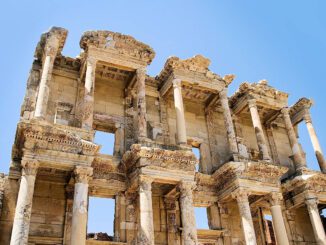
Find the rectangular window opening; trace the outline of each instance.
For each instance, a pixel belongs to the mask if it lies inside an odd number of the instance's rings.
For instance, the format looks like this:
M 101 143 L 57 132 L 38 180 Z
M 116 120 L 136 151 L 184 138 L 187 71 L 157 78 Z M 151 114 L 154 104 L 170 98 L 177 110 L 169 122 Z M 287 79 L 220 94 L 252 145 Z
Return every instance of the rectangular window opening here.
M 115 200 L 109 198 L 89 197 L 88 215 L 87 232 L 87 239 L 92 240 L 109 241 L 113 241 L 114 233 L 114 224 L 115 204 Z
M 116 134 L 102 131 L 96 131 L 94 141 L 97 144 L 101 145 L 100 153 L 103 154 L 113 155 L 114 149 L 115 135 Z
M 195 213 L 195 217 L 196 221 L 197 229 L 209 229 L 208 217 L 207 212 L 207 208 L 205 207 L 194 207 Z
M 195 147 L 192 147 L 192 151 L 195 155 L 198 160 L 200 160 L 200 153 L 199 148 Z M 196 172 L 200 172 L 200 166 L 198 162 L 195 167 L 196 171 Z

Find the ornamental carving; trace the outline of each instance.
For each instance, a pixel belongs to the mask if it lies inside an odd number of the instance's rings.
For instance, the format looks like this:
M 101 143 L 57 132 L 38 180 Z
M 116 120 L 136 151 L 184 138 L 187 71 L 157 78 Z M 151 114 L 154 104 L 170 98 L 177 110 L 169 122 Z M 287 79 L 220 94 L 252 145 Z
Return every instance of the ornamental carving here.
M 98 150 L 98 146 L 91 142 L 82 139 L 76 135 L 69 131 L 57 130 L 54 127 L 50 128 L 43 128 L 35 129 L 31 128 L 27 128 L 24 132 L 25 142 L 24 144 L 27 149 L 34 151 L 38 149 L 47 149 L 51 150 L 88 155 L 94 155 Z
M 83 35 L 80 41 L 80 47 L 86 50 L 90 46 L 94 46 L 101 49 L 113 50 L 117 52 L 117 53 L 121 55 L 125 55 L 145 61 L 149 65 L 155 56 L 155 51 L 149 46 L 143 43 L 138 41 L 134 38 L 128 35 L 124 35 L 120 33 L 117 33 L 109 31 L 86 31 Z
M 81 183 L 88 184 L 88 183 L 91 178 L 93 174 L 93 169 L 92 167 L 76 166 L 74 170 L 75 180 L 76 183 Z
M 39 162 L 37 160 L 31 159 L 24 159 L 21 161 L 22 171 L 22 175 L 29 175 L 36 176 L 39 165 Z

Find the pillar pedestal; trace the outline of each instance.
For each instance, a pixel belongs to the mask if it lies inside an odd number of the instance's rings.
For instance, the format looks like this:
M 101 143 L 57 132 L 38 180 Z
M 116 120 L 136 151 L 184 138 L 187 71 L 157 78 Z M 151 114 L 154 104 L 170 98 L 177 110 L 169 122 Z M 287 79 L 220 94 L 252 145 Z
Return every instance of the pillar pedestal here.
M 270 197 L 271 209 L 273 223 L 273 227 L 275 231 L 275 235 L 277 242 L 278 245 L 289 245 L 289 242 L 283 217 L 282 212 L 282 197 L 281 193 L 272 193 Z
M 324 245 L 326 244 L 326 240 L 324 228 L 321 220 L 318 208 L 318 202 L 317 198 L 310 198 L 305 200 L 306 205 L 308 210 L 309 215 L 313 230 L 316 242 L 319 245 Z
M 305 160 L 301 151 L 301 149 L 297 140 L 296 134 L 293 127 L 290 117 L 289 112 L 289 108 L 283 108 L 281 111 L 282 113 L 286 129 L 288 134 L 291 147 L 292 151 L 295 168 L 296 170 L 300 170 L 302 168 L 306 166 Z
M 87 222 L 88 214 L 88 183 L 93 173 L 93 168 L 90 167 L 76 166 L 75 171 L 74 169 L 75 179 L 74 197 L 73 204 L 72 226 L 71 229 L 71 245 L 85 245 L 86 243 Z
M 237 202 L 241 219 L 241 222 L 246 245 L 256 245 L 256 239 L 251 212 L 249 203 L 248 198 L 249 194 L 246 191 L 242 190 L 238 190 L 232 194 L 233 198 L 237 200 Z
M 22 173 L 19 190 L 14 219 L 11 237 L 10 245 L 25 245 L 28 243 L 28 239 L 32 206 L 34 190 L 36 176 L 39 165 L 37 161 L 33 160 L 25 160 L 23 159 L 21 164 L 22 166 Z
M 183 245 L 196 245 L 198 244 L 197 237 L 197 230 L 194 211 L 193 202 L 193 198 L 192 191 L 195 183 L 182 181 L 179 185 L 178 188 L 180 192 L 180 203 L 181 213 L 182 227 Z
M 177 138 L 178 144 L 187 144 L 186 124 L 185 123 L 184 108 L 182 95 L 181 80 L 179 79 L 174 79 L 173 82 L 173 86 L 174 102 L 176 114 L 176 122 L 177 134 Z
M 248 102 L 248 104 L 255 132 L 258 146 L 260 154 L 262 155 L 262 160 L 270 161 L 271 159 L 269 155 L 267 144 L 263 131 L 263 130 L 260 119 L 255 99 L 250 99 Z

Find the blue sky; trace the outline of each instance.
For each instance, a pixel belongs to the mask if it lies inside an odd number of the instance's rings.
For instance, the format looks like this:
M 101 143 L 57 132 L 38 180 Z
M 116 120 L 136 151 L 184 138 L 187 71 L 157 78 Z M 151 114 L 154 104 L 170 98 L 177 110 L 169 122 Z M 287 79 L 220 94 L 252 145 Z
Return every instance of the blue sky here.
M 60 26 L 70 30 L 63 54 L 74 57 L 80 53 L 79 42 L 81 34 L 86 30 L 103 29 L 116 31 L 131 35 L 153 47 L 156 52 L 156 57 L 148 70 L 149 75 L 156 75 L 162 68 L 166 59 L 173 54 L 185 59 L 200 53 L 212 60 L 211 70 L 221 75 L 232 73 L 237 76 L 230 88 L 231 95 L 242 81 L 255 82 L 262 79 L 267 79 L 271 85 L 290 94 L 289 103 L 293 103 L 302 96 L 314 99 L 315 105 L 311 111 L 315 128 L 322 146 L 326 147 L 326 129 L 323 125 L 326 120 L 325 110 L 326 102 L 326 84 L 324 79 L 326 50 L 326 17 L 325 12 L 326 2 L 321 0 L 307 1 L 298 0 L 276 1 L 216 1 L 196 1 L 192 0 L 182 1 L 171 0 L 163 1 L 102 1 L 96 0 L 62 1 L 58 0 L 38 1 L 21 1 L 10 0 L 1 2 L 0 17 L 1 34 L 0 45 L 0 76 L 1 86 L 0 107 L 0 172 L 8 172 L 9 161 L 21 104 L 24 96 L 28 74 L 33 58 L 35 47 L 42 32 L 48 30 L 50 26 Z M 318 169 L 306 129 L 303 124 L 300 128 L 300 141 L 307 153 L 308 164 L 311 168 Z

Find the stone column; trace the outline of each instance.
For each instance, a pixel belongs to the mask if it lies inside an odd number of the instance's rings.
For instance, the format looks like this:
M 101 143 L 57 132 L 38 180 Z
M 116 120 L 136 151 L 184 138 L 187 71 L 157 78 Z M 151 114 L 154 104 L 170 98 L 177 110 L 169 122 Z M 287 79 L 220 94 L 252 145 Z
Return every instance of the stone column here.
M 147 176 L 140 176 L 139 183 L 139 223 L 137 239 L 137 244 L 142 245 L 154 245 L 154 224 L 153 219 L 152 198 L 152 194 L 151 187 L 153 180 L 153 179 Z
M 146 92 L 145 87 L 146 87 L 145 83 L 146 75 L 146 69 L 144 68 L 140 68 L 136 70 L 137 88 L 137 99 L 138 119 L 138 139 L 141 140 L 147 138 L 147 129 L 146 110 Z
M 267 144 L 263 131 L 263 130 L 260 119 L 255 99 L 250 99 L 249 101 L 248 99 L 248 104 L 255 132 L 258 146 L 260 154 L 262 155 L 262 159 L 268 161 L 271 159 L 269 155 Z
M 114 241 L 116 242 L 120 242 L 120 236 L 121 218 L 120 210 L 121 206 L 121 194 L 117 194 L 115 197 L 115 203 L 114 220 Z
M 238 149 L 237 145 L 235 132 L 230 109 L 228 101 L 227 92 L 227 88 L 224 88 L 219 94 L 219 96 L 221 104 L 223 111 L 224 120 L 227 132 L 228 141 L 229 143 L 229 147 L 231 154 L 236 154 L 238 153 Z
M 249 194 L 246 191 L 242 190 L 238 190 L 232 194 L 233 198 L 235 198 L 237 201 L 238 206 L 241 219 L 241 222 L 246 245 L 256 245 L 256 239 L 251 212 L 249 203 L 248 198 Z
M 74 171 L 75 177 L 74 199 L 73 204 L 72 229 L 71 227 L 71 245 L 85 245 L 86 241 L 86 235 L 88 212 L 88 183 L 93 173 L 93 169 L 90 167 L 76 166 Z
M 192 191 L 195 183 L 191 182 L 181 181 L 181 182 L 178 187 L 178 188 L 180 192 L 180 203 L 181 215 L 182 227 L 183 245 L 196 245 L 198 244 L 197 237 L 197 230 L 194 211 L 193 202 L 193 196 Z
M 74 193 L 74 189 L 72 186 L 68 186 L 67 188 L 66 186 L 66 209 L 65 214 L 64 231 L 63 244 L 65 245 L 69 245 L 71 240 L 71 236 L 72 220 L 73 202 Z
M 289 245 L 289 240 L 287 234 L 282 212 L 282 194 L 280 193 L 273 193 L 270 195 L 270 199 L 272 218 L 274 231 L 277 242 L 278 245 Z
M 179 79 L 174 79 L 173 81 L 174 101 L 176 113 L 176 120 L 177 136 L 178 144 L 187 144 L 186 124 L 185 123 L 184 108 L 182 95 L 181 80 Z
M 49 97 L 50 90 L 49 92 L 49 84 L 48 84 L 51 79 L 52 75 L 52 71 L 54 63 L 55 58 L 58 50 L 59 40 L 57 40 L 57 43 L 53 46 L 47 46 L 45 49 L 45 59 L 44 59 L 42 72 L 41 79 L 39 84 L 39 88 L 36 103 L 34 117 L 36 118 L 45 119 L 47 110 L 47 106 Z M 57 39 L 56 37 L 52 37 L 53 39 Z
M 326 240 L 324 228 L 321 220 L 318 208 L 318 202 L 317 198 L 310 198 L 305 200 L 306 205 L 308 210 L 309 215 L 313 230 L 316 242 L 319 245 L 324 245 L 326 244 Z
M 301 168 L 306 166 L 304 158 L 303 158 L 301 150 L 292 124 L 289 113 L 289 108 L 284 108 L 281 110 L 281 114 L 282 113 L 285 125 L 288 135 L 292 151 L 295 168 L 297 170 L 301 169 Z
M 97 60 L 95 58 L 89 57 L 86 60 L 86 70 L 84 92 L 84 97 L 83 99 L 81 109 L 80 107 L 81 113 L 80 111 L 82 122 L 82 128 L 89 130 L 92 129 L 93 123 L 94 101 L 95 79 L 95 73 Z
M 315 152 L 315 154 L 321 170 L 321 172 L 326 173 L 326 162 L 320 145 L 314 128 L 312 122 L 311 116 L 309 110 L 310 109 L 305 109 L 304 119 L 307 127 L 312 144 Z
M 19 190 L 14 219 L 11 237 L 10 245 L 24 245 L 28 243 L 28 239 L 30 222 L 32 207 L 34 189 L 36 176 L 39 164 L 36 160 L 25 160 L 23 159 L 21 163 L 22 167 L 22 173 Z

